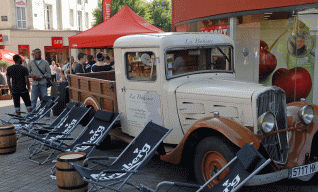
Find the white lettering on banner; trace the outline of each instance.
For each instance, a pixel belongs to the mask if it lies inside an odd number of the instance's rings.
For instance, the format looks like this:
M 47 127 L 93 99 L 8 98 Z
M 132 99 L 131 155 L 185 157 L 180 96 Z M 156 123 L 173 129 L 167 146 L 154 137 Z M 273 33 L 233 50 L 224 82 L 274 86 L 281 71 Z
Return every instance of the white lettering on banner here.
M 148 154 L 151 149 L 151 146 L 146 143 L 142 149 L 140 150 L 137 148 L 135 149 L 133 153 L 136 153 L 137 155 L 132 161 L 131 163 L 125 164 L 124 164 L 122 169 L 120 170 L 124 170 L 127 171 L 132 170 L 141 163 Z M 99 177 L 100 174 L 91 174 L 91 178 L 92 177 L 95 179 L 99 179 L 100 181 L 113 179 L 117 179 L 125 175 L 127 173 L 117 173 L 107 176 L 105 175 L 107 174 L 103 174 Z
M 53 42 L 55 45 L 58 44 L 63 44 L 63 40 L 54 40 Z
M 90 144 L 95 143 L 100 140 L 103 135 L 104 131 L 106 128 L 103 126 L 99 126 L 97 130 L 94 132 L 92 129 L 89 133 L 89 134 L 93 134 L 88 141 L 83 142 L 83 144 Z M 83 146 L 79 147 L 76 147 L 74 151 L 74 152 L 83 151 L 84 151 L 90 147 L 91 146 Z
M 63 134 L 65 134 L 69 133 L 70 130 L 74 128 L 74 127 L 77 122 L 76 118 L 75 120 L 74 118 L 69 125 L 68 123 L 63 126 L 67 128 L 63 131 Z M 51 138 L 47 140 L 50 140 L 48 141 L 56 140 L 56 139 L 64 137 L 66 135 L 58 135 L 56 136 L 49 137 Z
M 228 182 L 230 181 L 228 180 L 224 183 L 221 185 L 227 187 L 222 191 L 225 192 L 229 192 L 239 184 L 241 179 L 240 178 L 239 173 L 233 180 L 232 182 Z M 232 187 L 232 188 L 230 191 L 229 188 Z

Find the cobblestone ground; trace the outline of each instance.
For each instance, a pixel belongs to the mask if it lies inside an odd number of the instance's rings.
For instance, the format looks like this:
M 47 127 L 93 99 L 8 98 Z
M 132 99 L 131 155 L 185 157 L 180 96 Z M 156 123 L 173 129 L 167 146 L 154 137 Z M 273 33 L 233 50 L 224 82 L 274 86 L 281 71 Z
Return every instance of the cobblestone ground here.
M 0 192 L 31 192 L 35 191 L 44 192 L 58 191 L 56 180 L 53 180 L 50 176 L 51 167 L 56 164 L 49 162 L 43 165 L 39 165 L 29 161 L 27 147 L 30 145 L 31 141 L 23 142 L 21 138 L 18 143 L 16 152 L 12 154 L 0 156 Z M 191 171 L 181 166 L 167 163 L 160 160 L 158 156 L 154 156 L 141 173 L 130 180 L 132 183 L 137 185 L 142 184 L 154 189 L 158 183 L 162 181 L 168 181 L 194 183 L 191 175 Z M 318 191 L 317 188 L 318 183 L 317 180 L 309 182 L 302 182 L 295 180 L 285 180 L 273 184 L 254 187 L 244 187 L 239 191 L 258 192 L 276 192 L 287 191 L 302 192 Z M 99 150 L 95 150 L 94 155 L 100 156 L 104 155 L 111 156 L 118 156 L 127 144 L 119 140 L 113 139 L 112 142 L 111 149 L 103 151 Z M 0 119 L 9 119 L 4 113 L 13 113 L 14 111 L 12 100 L 8 100 L 4 101 L 0 101 Z M 138 191 L 129 186 L 125 186 L 122 191 Z M 72 136 L 76 137 L 83 128 L 79 126 Z M 45 122 L 52 122 L 55 117 L 51 115 L 51 119 Z M 182 189 L 179 191 L 195 191 L 188 189 Z M 22 111 L 26 111 L 25 107 L 22 105 Z M 39 159 L 43 159 L 44 156 L 39 155 Z

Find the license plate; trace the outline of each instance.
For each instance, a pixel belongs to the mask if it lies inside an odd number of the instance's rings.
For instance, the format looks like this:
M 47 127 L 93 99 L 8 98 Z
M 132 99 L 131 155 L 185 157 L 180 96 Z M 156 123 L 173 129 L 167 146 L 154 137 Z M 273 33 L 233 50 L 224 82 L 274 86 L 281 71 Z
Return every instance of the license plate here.
M 288 173 L 288 177 L 289 179 L 294 178 L 300 177 L 301 176 L 305 176 L 313 173 L 318 172 L 318 162 L 316 162 L 311 164 L 310 164 L 297 167 L 291 168 L 289 169 Z

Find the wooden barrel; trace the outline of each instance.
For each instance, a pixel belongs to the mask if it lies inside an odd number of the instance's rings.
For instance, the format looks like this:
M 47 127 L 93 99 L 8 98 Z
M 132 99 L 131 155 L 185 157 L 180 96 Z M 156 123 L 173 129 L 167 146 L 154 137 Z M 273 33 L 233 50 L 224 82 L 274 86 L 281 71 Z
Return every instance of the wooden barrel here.
M 9 154 L 13 153 L 16 151 L 17 139 L 15 129 L 13 125 L 6 125 L 4 126 L 0 126 L 0 155 Z
M 88 191 L 88 183 L 83 180 L 82 178 L 76 171 L 68 162 L 71 162 L 75 164 L 82 165 L 83 162 L 86 158 L 86 154 L 82 152 L 68 152 L 70 153 L 65 153 L 58 155 L 57 159 L 56 168 L 56 174 L 57 184 L 60 192 L 84 192 Z

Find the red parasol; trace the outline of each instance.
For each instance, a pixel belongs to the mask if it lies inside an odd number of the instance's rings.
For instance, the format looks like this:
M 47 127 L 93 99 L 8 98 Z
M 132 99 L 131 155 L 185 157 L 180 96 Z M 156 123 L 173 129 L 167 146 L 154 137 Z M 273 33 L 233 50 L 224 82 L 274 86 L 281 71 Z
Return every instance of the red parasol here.
M 9 62 L 11 63 L 15 63 L 13 59 L 13 56 L 17 54 L 17 53 L 14 52 L 6 49 L 0 49 L 0 60 L 4 60 Z M 22 58 L 23 61 L 24 59 L 24 57 L 20 55 Z

